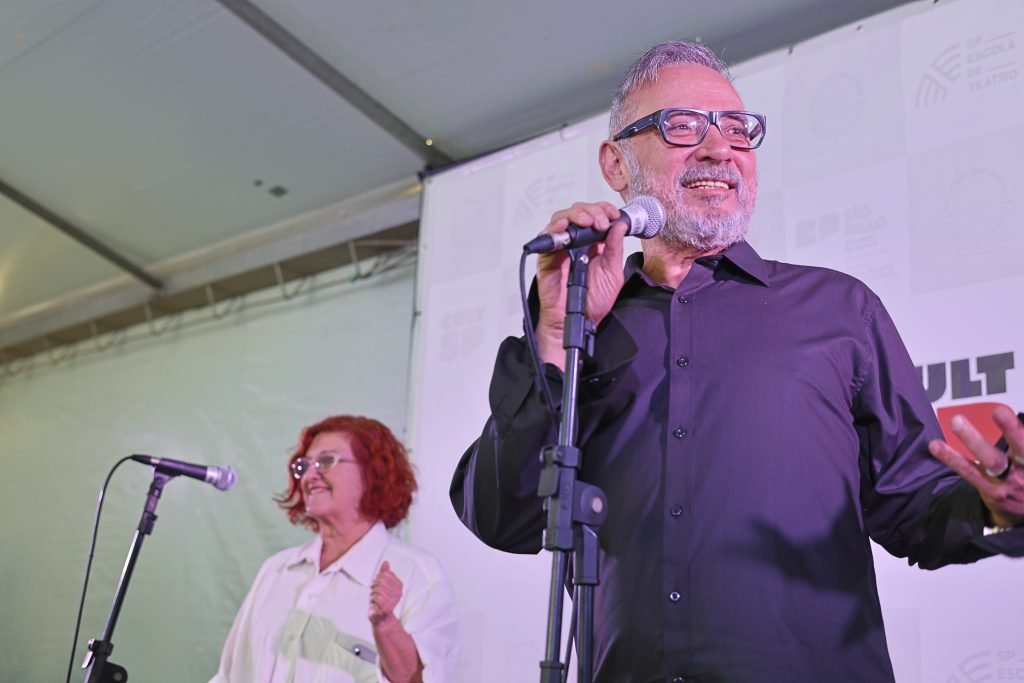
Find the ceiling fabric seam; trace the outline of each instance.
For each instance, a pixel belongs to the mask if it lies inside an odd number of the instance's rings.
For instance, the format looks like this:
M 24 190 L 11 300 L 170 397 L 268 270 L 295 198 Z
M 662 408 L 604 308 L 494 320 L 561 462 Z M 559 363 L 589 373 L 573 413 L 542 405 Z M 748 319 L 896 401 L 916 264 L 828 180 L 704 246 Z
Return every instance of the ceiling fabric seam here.
M 337 94 L 399 142 L 411 150 L 431 167 L 446 166 L 455 161 L 436 147 L 428 144 L 425 137 L 415 130 L 271 17 L 249 0 L 217 0 L 217 2 L 294 61 L 311 75 Z
M 29 212 L 76 241 L 94 253 L 110 262 L 156 291 L 162 289 L 163 283 L 157 278 L 83 229 L 75 225 L 37 201 L 0 179 L 0 193 Z

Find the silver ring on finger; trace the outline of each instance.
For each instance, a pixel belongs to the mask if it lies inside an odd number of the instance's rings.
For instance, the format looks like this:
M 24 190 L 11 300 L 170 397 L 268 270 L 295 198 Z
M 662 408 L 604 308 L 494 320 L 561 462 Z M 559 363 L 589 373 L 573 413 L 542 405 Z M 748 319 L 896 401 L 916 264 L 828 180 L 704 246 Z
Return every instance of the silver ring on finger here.
M 990 477 L 1000 480 L 1005 480 L 1008 476 L 1013 466 L 1014 458 L 1007 457 L 1005 468 L 1000 471 L 994 471 L 986 467 L 983 468 L 985 473 Z

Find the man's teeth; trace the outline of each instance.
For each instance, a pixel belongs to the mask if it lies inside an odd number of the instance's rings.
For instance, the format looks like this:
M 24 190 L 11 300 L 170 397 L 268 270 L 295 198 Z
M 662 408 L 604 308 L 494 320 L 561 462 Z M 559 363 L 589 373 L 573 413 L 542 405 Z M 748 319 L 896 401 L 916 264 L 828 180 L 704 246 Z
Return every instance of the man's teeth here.
M 730 187 L 728 183 L 722 181 L 710 180 L 700 180 L 687 183 L 684 186 L 688 189 L 705 188 L 730 189 Z

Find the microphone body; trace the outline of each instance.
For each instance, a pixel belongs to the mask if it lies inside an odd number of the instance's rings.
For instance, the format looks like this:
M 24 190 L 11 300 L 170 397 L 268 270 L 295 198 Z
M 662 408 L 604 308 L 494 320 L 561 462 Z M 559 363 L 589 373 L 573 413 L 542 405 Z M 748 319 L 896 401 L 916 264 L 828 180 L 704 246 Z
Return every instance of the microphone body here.
M 166 474 L 175 475 L 182 475 L 209 483 L 219 490 L 226 491 L 232 488 L 237 480 L 236 472 L 230 466 L 206 466 L 179 461 L 171 459 L 158 458 L 146 455 L 135 454 L 130 456 L 131 459 L 151 466 Z
M 653 237 L 660 233 L 666 222 L 666 212 L 660 201 L 650 195 L 639 195 L 620 209 L 620 216 L 614 223 L 623 222 L 627 224 L 627 236 L 635 236 L 642 239 Z M 606 238 L 608 231 L 599 231 L 592 227 L 583 227 L 571 223 L 565 232 L 541 234 L 524 245 L 523 249 L 526 254 L 546 253 L 563 249 L 569 249 L 584 246 L 602 241 Z

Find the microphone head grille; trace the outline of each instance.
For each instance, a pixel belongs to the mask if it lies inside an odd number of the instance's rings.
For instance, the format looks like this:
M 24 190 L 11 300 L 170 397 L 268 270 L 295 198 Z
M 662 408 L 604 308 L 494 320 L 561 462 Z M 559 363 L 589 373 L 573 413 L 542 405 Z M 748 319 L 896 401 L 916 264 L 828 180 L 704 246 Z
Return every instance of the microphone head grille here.
M 664 207 L 658 199 L 649 195 L 638 195 L 631 200 L 630 204 L 642 210 L 644 220 L 640 230 L 636 230 L 636 223 L 641 221 L 634 221 L 632 234 L 640 238 L 646 239 L 658 235 L 664 227 L 666 222 L 666 212 Z
M 216 488 L 223 491 L 227 491 L 234 487 L 237 481 L 237 475 L 234 469 L 229 466 L 222 466 L 217 468 L 219 477 L 213 483 Z

